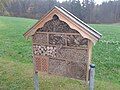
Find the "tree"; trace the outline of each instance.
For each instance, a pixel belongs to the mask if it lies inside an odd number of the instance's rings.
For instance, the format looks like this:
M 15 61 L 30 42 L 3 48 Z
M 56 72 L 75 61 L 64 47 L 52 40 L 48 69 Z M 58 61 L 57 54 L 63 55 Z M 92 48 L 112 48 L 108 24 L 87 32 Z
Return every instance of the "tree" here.
M 6 15 L 15 16 L 31 18 L 36 18 L 36 19 L 40 18 L 52 8 L 56 5 L 59 6 L 61 6 L 65 8 L 76 16 L 81 19 L 87 23 L 113 23 L 120 22 L 120 0 L 116 0 L 112 1 L 104 2 L 102 4 L 98 5 L 95 4 L 94 0 L 83 0 L 81 4 L 80 0 L 68 0 L 61 3 L 56 0 L 0 0 L 0 15 Z

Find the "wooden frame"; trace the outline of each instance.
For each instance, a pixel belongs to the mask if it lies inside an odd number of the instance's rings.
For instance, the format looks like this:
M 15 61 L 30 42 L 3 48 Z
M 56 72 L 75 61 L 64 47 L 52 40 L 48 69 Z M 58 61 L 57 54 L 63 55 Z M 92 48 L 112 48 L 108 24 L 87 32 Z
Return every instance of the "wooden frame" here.
M 48 63 L 47 61 L 48 66 L 47 67 L 49 71 L 49 62 L 50 58 L 57 60 L 57 59 L 64 60 L 67 65 L 69 63 L 67 62 L 73 63 L 77 66 L 75 67 L 78 68 L 80 63 L 82 66 L 83 64 L 84 70 L 86 66 L 86 74 L 84 79 L 87 83 L 89 75 L 89 66 L 91 62 L 92 48 L 93 45 L 100 39 L 101 35 L 100 33 L 99 33 L 89 26 L 82 21 L 80 20 L 72 14 L 63 8 L 54 7 L 50 12 L 49 12 L 39 21 L 23 35 L 27 38 L 30 36 L 32 36 L 32 45 L 33 51 L 34 53 L 34 49 L 38 51 L 39 51 L 38 54 L 33 53 L 33 57 L 34 71 L 37 72 L 36 66 L 35 57 L 48 59 Z M 59 23 L 63 23 L 67 26 L 69 26 L 67 30 L 69 31 L 65 31 L 66 28 L 61 30 L 60 32 L 49 31 L 49 29 L 46 29 L 46 31 L 41 31 L 42 28 L 45 27 L 46 23 L 48 23 L 50 20 L 51 24 L 53 19 L 54 20 L 53 16 L 57 16 Z M 51 57 L 54 55 L 50 56 L 50 52 L 47 51 L 48 48 L 53 48 L 55 49 L 54 52 L 55 53 L 59 54 L 60 52 L 64 53 L 66 55 L 59 56 L 61 55 L 56 55 L 56 57 Z M 74 56 L 75 55 L 79 55 L 85 54 L 85 56 L 77 56 L 75 58 L 74 60 L 68 60 L 69 58 L 68 59 L 69 55 L 71 58 L 73 52 Z M 60 38 L 58 35 L 63 35 L 59 40 L 59 41 L 53 43 L 50 42 L 53 41 L 49 39 L 51 38 L 55 39 L 54 38 L 58 39 L 58 37 Z M 46 35 L 43 40 L 39 35 L 41 34 L 45 34 Z M 69 40 L 76 39 L 76 38 L 80 40 L 76 41 L 78 40 L 72 42 L 72 41 Z M 83 41 L 84 44 L 81 44 L 82 40 L 81 42 L 77 42 L 83 39 L 84 39 Z M 33 40 L 34 37 L 38 39 L 39 40 Z M 57 47 L 58 48 L 61 49 L 56 51 L 55 51 Z M 81 59 L 85 60 L 85 62 L 83 61 L 80 62 L 80 59 L 83 60 Z M 62 42 L 62 41 L 64 42 L 59 45 L 59 43 L 58 42 Z M 35 37 L 36 34 L 38 34 L 38 37 Z M 72 30 L 75 30 L 75 32 L 72 32 Z M 61 32 L 63 30 L 66 32 Z M 56 31 L 59 30 L 58 28 Z M 68 55 L 68 53 L 69 53 L 71 54 Z M 64 39 L 62 37 L 64 37 L 65 37 Z M 84 45 L 84 47 L 80 47 L 83 46 Z M 78 60 L 79 61 L 74 61 L 77 60 Z M 41 55 L 43 54 L 44 56 Z M 39 29 L 39 33 L 38 31 Z M 45 43 L 44 41 L 45 39 Z M 82 57 L 82 59 L 80 58 Z M 47 72 L 49 72 L 48 70 Z M 55 35 L 57 36 L 54 36 Z M 41 38 L 38 38 L 39 37 Z M 38 47 L 40 48 L 37 48 Z M 59 53 L 58 52 L 59 50 Z M 46 53 L 43 53 L 44 52 Z M 82 54 L 81 53 L 82 51 Z M 76 58 L 77 57 L 77 59 Z

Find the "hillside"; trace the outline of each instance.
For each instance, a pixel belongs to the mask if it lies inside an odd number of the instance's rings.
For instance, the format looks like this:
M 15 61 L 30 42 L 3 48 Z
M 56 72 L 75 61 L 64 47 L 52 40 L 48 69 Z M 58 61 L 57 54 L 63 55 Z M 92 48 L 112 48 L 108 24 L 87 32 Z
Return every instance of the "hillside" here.
M 9 17 L 4 17 L 0 16 L 0 90 L 33 90 L 33 71 L 31 51 L 31 39 L 27 40 L 23 37 L 23 33 L 33 25 L 37 20 L 21 18 Z M 119 90 L 120 86 L 120 24 L 108 24 L 110 25 L 104 24 L 93 24 L 95 25 L 90 25 L 93 27 L 101 33 L 103 34 L 103 35 L 102 39 L 98 42 L 96 44 L 93 49 L 93 58 L 92 56 L 93 61 L 96 65 L 96 75 L 95 77 L 96 81 L 95 90 Z M 63 77 L 51 76 L 40 74 L 40 76 L 41 90 L 55 90 L 59 88 L 59 90 L 87 90 L 85 86 L 86 85 L 81 84 L 81 81 L 72 79 L 70 79 Z

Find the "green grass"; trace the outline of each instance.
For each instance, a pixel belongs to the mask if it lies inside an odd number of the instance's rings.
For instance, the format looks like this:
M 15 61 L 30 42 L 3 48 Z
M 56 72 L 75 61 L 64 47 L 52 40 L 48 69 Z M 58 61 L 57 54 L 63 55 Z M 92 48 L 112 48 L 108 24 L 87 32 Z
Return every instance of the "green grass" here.
M 98 30 L 101 34 L 102 32 L 103 36 L 101 40 L 97 43 L 93 49 L 93 61 L 96 65 L 96 79 L 108 81 L 118 83 L 120 86 L 120 25 L 116 24 L 110 25 L 91 25 Z
M 0 56 L 10 58 L 15 61 L 18 61 L 26 63 L 26 62 L 30 62 L 32 61 L 31 58 L 32 54 L 31 56 L 31 44 L 30 40 L 26 40 L 23 36 L 23 35 L 26 31 L 28 29 L 37 21 L 35 20 L 21 18 L 9 17 L 0 17 Z
M 18 62 L 17 63 L 13 61 L 12 61 L 4 58 L 0 58 L 0 90 L 32 90 L 34 89 L 33 78 L 33 67 L 31 63 L 26 63 L 26 64 Z M 43 73 L 41 73 L 39 74 L 40 78 L 39 80 L 40 84 L 40 89 L 43 90 L 88 90 L 88 86 L 82 83 L 80 82 L 82 81 L 66 78 L 67 77 L 54 76 L 50 76 Z M 119 90 L 120 86 L 119 84 L 109 82 L 101 81 L 96 80 L 95 83 L 95 90 Z
M 37 20 L 28 19 L 11 17 L 4 17 L 0 16 L 0 90 L 32 90 L 34 89 L 33 78 L 33 70 L 32 59 L 31 40 L 26 40 L 23 36 L 24 32 L 26 32 Z M 90 25 L 93 27 L 101 33 L 103 34 L 103 35 L 102 39 L 98 42 L 96 44 L 93 49 L 93 58 L 92 56 L 93 61 L 96 65 L 95 87 L 95 90 L 119 90 L 120 88 L 120 25 L 118 24 L 102 25 L 104 24 L 93 24 L 95 25 Z M 40 73 L 40 80 L 41 90 L 87 90 L 87 86 L 81 83 L 81 81 L 67 78 L 66 77 L 54 76 L 45 75 L 42 73 Z

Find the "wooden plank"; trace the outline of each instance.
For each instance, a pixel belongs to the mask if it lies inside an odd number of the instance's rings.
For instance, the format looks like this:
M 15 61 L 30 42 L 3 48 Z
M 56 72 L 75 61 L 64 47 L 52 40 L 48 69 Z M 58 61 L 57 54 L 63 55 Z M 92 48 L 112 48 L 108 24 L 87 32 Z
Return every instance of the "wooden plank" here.
M 81 35 L 78 33 L 67 33 L 55 32 L 35 32 L 37 33 L 50 34 L 61 34 L 74 35 Z
M 92 48 L 93 44 L 92 41 L 89 40 L 88 43 L 88 57 L 87 68 L 86 81 L 86 83 L 88 83 L 89 71 L 90 67 L 89 69 L 90 62 L 91 64 L 92 54 Z

